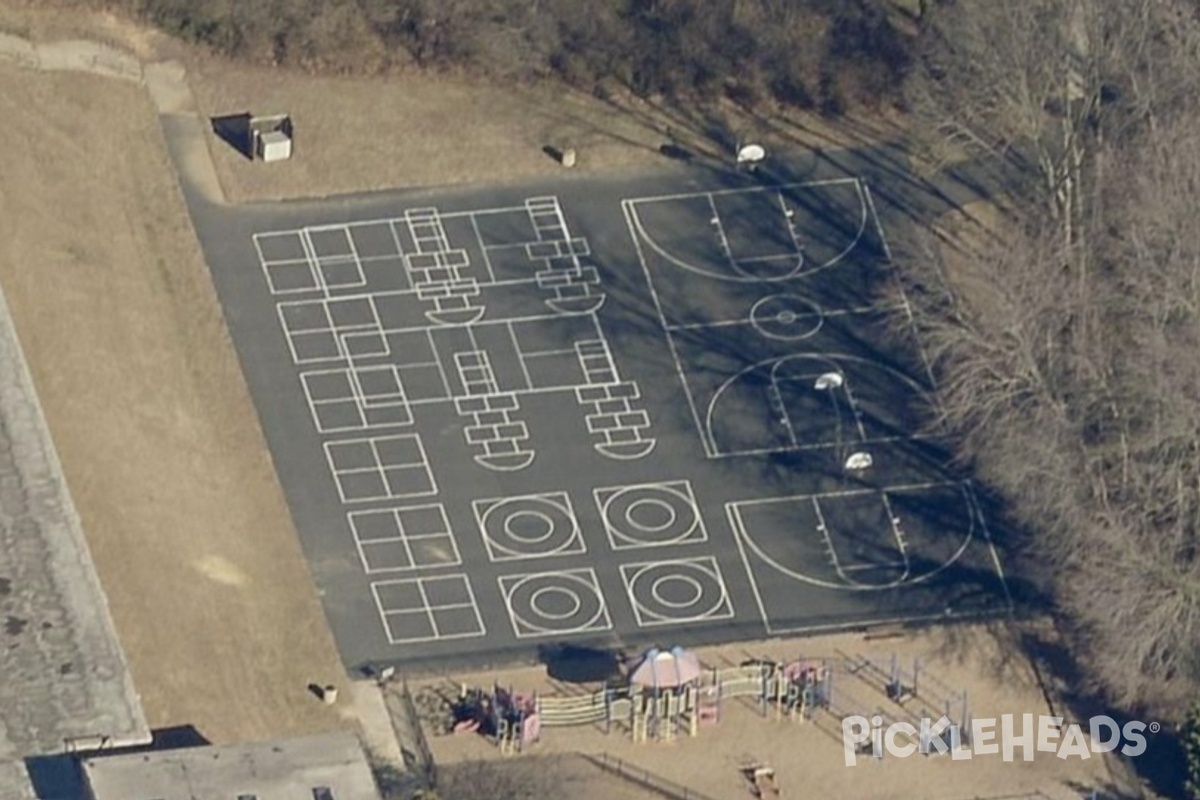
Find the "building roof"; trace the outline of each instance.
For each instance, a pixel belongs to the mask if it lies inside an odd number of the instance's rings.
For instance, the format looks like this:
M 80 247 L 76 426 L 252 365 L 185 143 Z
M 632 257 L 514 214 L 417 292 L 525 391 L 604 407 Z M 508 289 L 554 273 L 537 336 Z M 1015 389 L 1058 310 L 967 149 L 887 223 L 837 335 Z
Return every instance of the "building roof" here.
M 149 731 L 102 593 L 7 307 L 0 294 L 0 676 L 0 762 L 70 750 L 72 741 L 113 745 L 149 742 Z
M 244 798 L 258 800 L 380 800 L 378 789 L 358 738 L 352 733 L 341 732 L 254 744 L 198 747 L 124 755 L 96 756 L 83 761 L 84 775 L 95 800 L 238 800 Z

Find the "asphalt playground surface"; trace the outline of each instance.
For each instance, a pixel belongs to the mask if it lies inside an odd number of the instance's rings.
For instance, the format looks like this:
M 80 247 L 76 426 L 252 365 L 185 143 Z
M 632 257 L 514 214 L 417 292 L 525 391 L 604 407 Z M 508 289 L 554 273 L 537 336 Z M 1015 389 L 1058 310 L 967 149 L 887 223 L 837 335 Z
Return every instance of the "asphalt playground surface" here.
M 566 178 L 552 184 L 410 192 L 226 208 L 188 200 L 294 520 L 347 669 L 397 664 L 410 669 L 467 667 L 516 661 L 563 644 L 628 649 L 761 638 L 880 623 L 953 618 L 1000 611 L 1010 602 L 984 510 L 972 485 L 946 467 L 943 444 L 928 433 L 931 375 L 906 320 L 905 298 L 883 290 L 891 276 L 886 230 L 906 222 L 877 199 L 886 190 L 864 156 L 860 173 L 842 166 L 750 175 L 688 168 L 626 178 Z

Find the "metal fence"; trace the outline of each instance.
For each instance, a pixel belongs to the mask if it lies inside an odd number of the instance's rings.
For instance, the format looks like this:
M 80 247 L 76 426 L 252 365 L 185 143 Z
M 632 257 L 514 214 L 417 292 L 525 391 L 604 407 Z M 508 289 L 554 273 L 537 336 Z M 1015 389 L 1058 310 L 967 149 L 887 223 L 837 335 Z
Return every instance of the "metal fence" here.
M 642 768 L 632 766 L 606 753 L 596 754 L 583 754 L 583 758 L 600 769 L 658 794 L 668 800 L 713 800 L 713 798 L 682 785 L 656 775 Z
M 422 723 L 414 702 L 406 680 L 401 682 L 398 694 L 403 705 L 404 712 L 410 722 L 408 727 L 412 730 L 413 743 L 416 747 L 421 774 L 425 787 L 434 788 L 437 784 L 437 766 L 427 740 Z

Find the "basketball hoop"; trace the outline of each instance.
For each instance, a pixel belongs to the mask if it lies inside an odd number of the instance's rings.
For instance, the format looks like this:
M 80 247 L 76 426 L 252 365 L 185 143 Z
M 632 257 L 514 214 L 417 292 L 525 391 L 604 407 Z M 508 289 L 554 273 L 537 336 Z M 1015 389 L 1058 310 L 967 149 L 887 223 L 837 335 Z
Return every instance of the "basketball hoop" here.
M 844 465 L 844 467 L 847 471 L 860 472 L 865 470 L 871 467 L 873 463 L 873 458 L 868 452 L 856 452 L 849 456 Z
M 843 378 L 841 374 L 836 372 L 829 372 L 821 375 L 817 378 L 814 384 L 815 389 L 821 391 L 826 391 L 839 388 L 843 385 Z
M 736 158 L 738 165 L 744 165 L 752 168 L 762 162 L 766 156 L 765 148 L 757 144 L 749 144 L 739 147 Z

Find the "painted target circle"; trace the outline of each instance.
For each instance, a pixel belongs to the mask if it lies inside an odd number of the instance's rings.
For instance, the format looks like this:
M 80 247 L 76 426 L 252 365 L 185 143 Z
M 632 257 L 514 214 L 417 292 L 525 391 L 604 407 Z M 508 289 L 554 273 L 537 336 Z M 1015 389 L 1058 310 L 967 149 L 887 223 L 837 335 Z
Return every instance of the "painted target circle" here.
M 555 528 L 555 520 L 542 511 L 529 509 L 520 509 L 504 517 L 502 526 L 504 534 L 508 538 L 524 544 L 536 544 L 544 541 L 553 535 Z
M 728 618 L 730 611 L 727 590 L 715 562 L 710 559 L 670 561 L 643 564 L 626 570 L 627 587 L 638 618 L 653 624 Z
M 556 621 L 569 619 L 574 616 L 582 609 L 583 603 L 579 596 L 578 592 L 570 588 L 561 586 L 546 586 L 533 591 L 529 599 L 532 615 L 542 619 Z
M 478 513 L 479 527 L 493 558 L 505 559 L 548 555 L 580 551 L 582 544 L 577 520 L 566 501 L 552 496 L 533 496 L 501 500 Z
M 650 596 L 656 603 L 664 608 L 675 609 L 691 608 L 701 601 L 704 593 L 704 587 L 696 578 L 690 575 L 675 574 L 659 577 L 651 583 Z
M 597 585 L 580 575 L 564 572 L 523 576 L 510 585 L 506 593 L 511 616 L 516 627 L 526 635 L 559 634 L 597 629 L 607 626 L 605 605 Z
M 606 526 L 619 547 L 659 545 L 672 543 L 687 539 L 698 528 L 700 517 L 693 497 L 670 484 L 648 484 L 623 488 L 611 495 L 603 505 L 603 513 Z
M 648 497 L 637 499 L 626 507 L 626 519 L 631 527 L 639 532 L 656 533 L 666 530 L 677 521 L 678 515 L 675 506 L 659 497 Z

